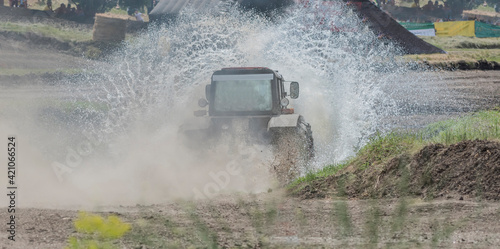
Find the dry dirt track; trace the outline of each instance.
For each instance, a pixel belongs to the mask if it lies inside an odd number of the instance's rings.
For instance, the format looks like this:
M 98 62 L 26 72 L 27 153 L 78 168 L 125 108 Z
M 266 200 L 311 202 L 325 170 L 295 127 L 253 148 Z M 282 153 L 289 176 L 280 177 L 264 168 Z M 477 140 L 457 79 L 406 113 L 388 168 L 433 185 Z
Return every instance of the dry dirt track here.
M 209 248 L 213 243 L 220 247 L 235 248 L 393 248 L 498 248 L 500 244 L 500 204 L 470 200 L 444 200 L 424 201 L 416 199 L 352 200 L 335 199 L 311 200 L 301 200 L 283 197 L 281 192 L 267 194 L 220 197 L 214 200 L 193 203 L 183 202 L 131 207 L 104 207 L 100 213 L 104 216 L 114 214 L 133 225 L 132 231 L 114 244 L 118 248 Z M 20 208 L 16 242 L 7 242 L 6 231 L 2 231 L 0 241 L 4 248 L 63 248 L 67 243 L 68 237 L 77 235 L 72 225 L 77 216 L 77 211 L 69 210 L 52 210 L 28 208 Z M 1 217 L 7 217 L 4 208 Z

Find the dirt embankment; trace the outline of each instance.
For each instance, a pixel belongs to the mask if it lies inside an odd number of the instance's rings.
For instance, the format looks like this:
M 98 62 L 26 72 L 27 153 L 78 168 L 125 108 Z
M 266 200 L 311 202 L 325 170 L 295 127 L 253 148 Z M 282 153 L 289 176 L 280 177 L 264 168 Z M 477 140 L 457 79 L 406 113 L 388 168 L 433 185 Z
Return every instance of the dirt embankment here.
M 372 198 L 414 196 L 430 199 L 437 198 L 475 199 L 475 198 L 500 201 L 500 143 L 496 141 L 475 140 L 462 142 L 448 146 L 440 144 L 432 144 L 425 147 L 414 155 L 403 154 L 390 160 L 384 164 L 370 166 L 366 168 L 351 165 L 338 173 L 325 179 L 318 179 L 309 184 L 302 184 L 290 190 L 293 195 L 305 198 L 322 198 L 332 196 L 346 196 L 350 198 Z
M 498 62 L 485 60 L 471 61 L 460 60 L 458 61 L 453 61 L 433 62 L 429 62 L 425 61 L 421 62 L 423 64 L 429 67 L 438 69 L 451 71 L 456 70 L 500 70 L 500 65 Z

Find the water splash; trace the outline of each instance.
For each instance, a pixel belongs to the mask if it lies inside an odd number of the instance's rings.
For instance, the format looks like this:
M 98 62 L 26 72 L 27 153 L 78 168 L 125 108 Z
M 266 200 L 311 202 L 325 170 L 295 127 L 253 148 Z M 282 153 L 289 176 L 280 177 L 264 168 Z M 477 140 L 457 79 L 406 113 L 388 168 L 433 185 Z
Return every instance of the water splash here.
M 396 47 L 380 39 L 347 7 L 342 4 L 326 6 L 313 2 L 306 8 L 296 8 L 273 21 L 249 12 L 241 12 L 234 8 L 227 10 L 224 15 L 210 13 L 196 14 L 188 11 L 181 14 L 176 23 L 169 26 L 157 26 L 129 42 L 125 48 L 109 60 L 114 65 L 111 70 L 104 73 L 109 84 L 100 85 L 107 95 L 105 100 L 113 110 L 121 109 L 120 114 L 124 120 L 116 123 L 121 127 L 108 127 L 113 130 L 120 130 L 126 123 L 139 118 L 161 125 L 171 125 L 174 119 L 158 117 L 178 117 L 179 113 L 190 113 L 191 109 L 184 108 L 203 95 L 193 96 L 196 87 L 209 83 L 211 73 L 221 67 L 236 66 L 266 66 L 280 71 L 287 79 L 301 82 L 302 90 L 301 98 L 292 104 L 312 124 L 318 151 L 318 167 L 333 161 L 340 161 L 350 156 L 365 143 L 368 136 L 380 128 L 380 121 L 386 115 L 394 115 L 396 104 L 381 91 L 385 84 L 398 78 L 403 68 L 394 61 L 399 52 Z M 324 8 L 342 14 L 330 16 L 325 20 L 324 15 L 318 14 L 318 8 Z
M 388 115 L 395 115 L 395 102 L 386 96 L 382 90 L 385 84 L 397 78 L 403 68 L 394 61 L 399 52 L 395 46 L 378 38 L 359 18 L 353 11 L 343 4 L 325 6 L 312 2 L 308 7 L 292 9 L 273 21 L 250 12 L 242 12 L 235 8 L 226 9 L 223 14 L 211 12 L 205 13 L 183 12 L 174 24 L 152 26 L 148 31 L 129 41 L 123 49 L 110 58 L 107 62 L 113 67 L 98 71 L 106 80 L 94 83 L 94 88 L 103 95 L 98 100 L 107 104 L 114 121 L 109 117 L 103 122 L 103 128 L 112 139 L 121 138 L 139 127 L 146 127 L 157 129 L 174 129 L 195 110 L 196 99 L 203 96 L 199 89 L 209 82 L 211 73 L 223 67 L 240 66 L 265 66 L 279 71 L 289 80 L 300 81 L 302 89 L 301 97 L 291 105 L 311 123 L 316 143 L 317 157 L 314 165 L 317 169 L 331 163 L 341 161 L 353 155 L 375 131 L 382 129 L 381 120 Z M 318 8 L 343 14 L 329 16 L 317 12 Z
M 385 89 L 394 86 L 408 70 L 396 58 L 400 53 L 397 47 L 379 37 L 368 28 L 350 8 L 340 3 L 326 7 L 313 1 L 309 5 L 294 9 L 271 20 L 265 17 L 226 6 L 223 12 L 194 13 L 188 10 L 180 14 L 176 23 L 152 25 L 146 31 L 131 39 L 118 51 L 105 61 L 87 69 L 77 84 L 69 84 L 68 92 L 74 93 L 74 102 L 83 101 L 90 104 L 78 114 L 78 125 L 68 124 L 76 138 L 71 148 L 83 151 L 67 178 L 80 194 L 97 203 L 148 202 L 195 195 L 199 193 L 223 193 L 237 191 L 264 191 L 271 187 L 268 168 L 273 161 L 268 148 L 256 146 L 243 148 L 238 143 L 235 150 L 226 145 L 218 153 L 199 155 L 183 149 L 176 143 L 178 126 L 192 116 L 198 98 L 203 97 L 203 86 L 209 83 L 212 72 L 223 67 L 246 66 L 263 66 L 278 70 L 288 80 L 299 81 L 301 85 L 301 98 L 290 103 L 312 126 L 316 149 L 315 169 L 351 157 L 376 131 L 386 129 L 384 119 L 397 114 L 398 104 Z M 244 173 L 232 174 L 227 165 L 239 164 Z M 317 13 L 322 8 L 341 14 L 329 16 Z M 57 161 L 69 160 L 68 153 Z

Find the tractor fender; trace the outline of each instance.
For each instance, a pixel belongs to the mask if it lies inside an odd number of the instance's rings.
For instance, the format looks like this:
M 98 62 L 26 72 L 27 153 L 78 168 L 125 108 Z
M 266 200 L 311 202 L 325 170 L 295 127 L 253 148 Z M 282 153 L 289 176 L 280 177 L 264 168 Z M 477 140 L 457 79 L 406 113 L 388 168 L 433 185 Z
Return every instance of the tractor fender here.
M 268 127 L 267 129 L 268 131 L 274 128 L 296 127 L 297 127 L 300 119 L 302 119 L 302 116 L 298 114 L 288 114 L 286 115 L 282 115 L 274 117 L 271 118 L 268 123 Z

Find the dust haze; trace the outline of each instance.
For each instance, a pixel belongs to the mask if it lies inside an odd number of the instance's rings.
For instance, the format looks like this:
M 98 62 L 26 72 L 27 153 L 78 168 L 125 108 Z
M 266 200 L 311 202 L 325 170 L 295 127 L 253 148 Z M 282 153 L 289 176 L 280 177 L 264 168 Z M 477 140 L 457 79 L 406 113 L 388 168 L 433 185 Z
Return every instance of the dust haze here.
M 98 207 L 104 205 L 127 205 L 161 203 L 179 198 L 186 199 L 212 198 L 217 195 L 237 192 L 254 193 L 265 191 L 276 186 L 269 168 L 272 162 L 272 155 L 270 146 L 246 145 L 243 139 L 239 140 L 237 136 L 229 141 L 220 140 L 216 146 L 201 150 L 189 148 L 179 134 L 177 126 L 150 126 L 147 120 L 140 118 L 127 128 L 127 135 L 120 134 L 119 138 L 108 134 L 106 142 L 90 135 L 86 136 L 84 129 L 75 124 L 67 123 L 52 102 L 48 102 L 37 99 L 33 100 L 25 95 L 14 103 L 10 100 L 2 100 L 2 107 L 0 127 L 1 137 L 16 136 L 18 165 L 16 178 L 19 189 L 19 204 L 23 207 L 46 207 L 57 208 Z M 180 123 L 183 119 L 171 115 L 168 118 Z M 2 171 L 2 179 L 7 179 L 6 171 Z M 65 112 L 69 117 L 74 110 Z M 7 139 L 2 147 L 6 148 Z

